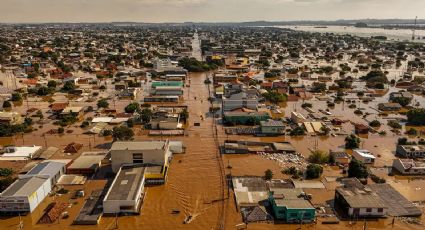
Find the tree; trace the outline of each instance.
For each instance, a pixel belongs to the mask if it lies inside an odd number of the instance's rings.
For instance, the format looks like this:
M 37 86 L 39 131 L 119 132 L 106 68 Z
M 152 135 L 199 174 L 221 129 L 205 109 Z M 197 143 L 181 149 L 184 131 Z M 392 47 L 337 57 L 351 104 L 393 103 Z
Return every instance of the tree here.
M 261 95 L 265 98 L 265 99 L 273 103 L 277 104 L 277 103 L 286 101 L 286 97 L 287 98 L 285 94 L 277 93 L 279 92 L 272 90 L 274 91 L 269 91 Z
M 411 100 L 411 98 L 403 97 L 396 97 L 398 98 L 394 98 L 392 101 L 395 103 L 397 103 L 404 107 L 410 104 Z
M 125 107 L 125 112 L 128 113 L 133 113 L 140 110 L 140 104 L 136 102 L 132 102 L 134 103 L 131 103 Z
M 378 120 L 374 120 L 372 121 L 368 124 L 372 127 L 379 127 L 381 124 Z
M 141 112 L 141 117 L 142 121 L 146 123 L 150 122 L 151 118 L 153 114 L 152 110 L 148 108 L 144 108 Z
M 12 106 L 12 104 L 8 101 L 4 101 L 3 104 L 3 108 L 11 108 Z
M 306 169 L 306 178 L 309 179 L 315 179 L 320 177 L 323 172 L 323 167 L 321 165 L 315 164 L 309 164 Z
M 345 148 L 348 149 L 354 149 L 359 147 L 361 140 L 360 142 L 360 138 L 353 134 L 350 135 L 345 138 Z
M 359 179 L 363 179 L 368 177 L 369 174 L 366 166 L 361 162 L 354 158 L 350 161 L 348 171 L 348 177 L 354 177 Z
M 273 178 L 273 174 L 272 170 L 268 169 L 267 169 L 264 174 L 264 179 L 267 180 L 271 180 Z
M 304 128 L 303 128 L 299 126 L 295 128 L 290 131 L 290 136 L 300 136 L 305 135 L 305 131 Z
M 48 81 L 47 87 L 50 88 L 56 88 L 57 86 L 57 82 L 53 80 L 49 80 L 51 81 Z
M 66 91 L 74 90 L 76 87 L 74 82 L 72 81 L 69 81 L 65 82 L 65 83 L 63 87 L 63 90 Z
M 407 114 L 408 122 L 413 125 L 416 125 L 421 126 L 425 125 L 425 108 L 415 108 L 417 109 L 412 109 L 407 112 Z
M 114 141 L 121 140 L 119 141 L 126 140 L 130 140 L 133 138 L 134 134 L 133 130 L 131 128 L 124 126 L 116 126 L 118 127 L 114 127 L 112 131 L 112 134 Z
M 11 101 L 13 101 L 17 102 L 22 101 L 22 95 L 19 93 L 12 93 Z
M 65 132 L 63 131 L 65 131 L 63 127 L 59 127 L 57 130 L 58 133 L 61 134 Z
M 308 159 L 310 163 L 320 164 L 324 164 L 329 162 L 329 155 L 320 150 L 317 150 L 312 152 Z
M 98 108 L 108 108 L 109 106 L 109 104 L 107 100 L 105 99 L 100 99 L 97 103 Z

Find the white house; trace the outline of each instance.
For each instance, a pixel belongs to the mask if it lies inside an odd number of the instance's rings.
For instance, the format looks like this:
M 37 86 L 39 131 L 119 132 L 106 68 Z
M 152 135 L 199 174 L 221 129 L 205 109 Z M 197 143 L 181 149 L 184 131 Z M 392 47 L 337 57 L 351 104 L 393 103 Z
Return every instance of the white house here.
M 357 160 L 365 164 L 374 164 L 376 158 L 370 151 L 361 149 L 354 149 L 352 153 L 352 156 Z
M 405 175 L 425 175 L 425 163 L 419 162 L 412 159 L 395 159 L 394 158 L 392 167 L 402 174 Z

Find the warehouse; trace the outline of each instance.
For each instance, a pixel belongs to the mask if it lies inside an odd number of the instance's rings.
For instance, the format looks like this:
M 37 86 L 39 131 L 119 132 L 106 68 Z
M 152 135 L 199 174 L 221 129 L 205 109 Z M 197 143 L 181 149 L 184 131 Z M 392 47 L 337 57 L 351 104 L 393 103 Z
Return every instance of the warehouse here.
M 86 152 L 81 154 L 78 158 L 73 161 L 71 165 L 67 168 L 67 173 L 70 174 L 74 174 L 91 175 L 95 174 L 100 166 L 102 161 L 105 157 L 106 153 L 102 152 Z
M 145 177 L 144 179 L 145 168 L 139 164 L 132 165 L 125 165 L 120 168 L 112 184 L 103 201 L 103 210 L 105 214 L 132 213 L 139 213 L 142 202 L 144 195 L 144 189 Z

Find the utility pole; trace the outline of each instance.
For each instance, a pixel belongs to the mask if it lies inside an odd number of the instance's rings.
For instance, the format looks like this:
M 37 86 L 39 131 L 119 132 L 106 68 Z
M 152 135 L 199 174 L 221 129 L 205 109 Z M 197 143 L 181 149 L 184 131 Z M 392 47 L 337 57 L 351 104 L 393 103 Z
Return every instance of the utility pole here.
M 412 41 L 416 40 L 415 39 L 415 37 L 417 22 L 417 17 L 418 19 L 417 15 L 415 18 L 414 25 L 412 32 Z

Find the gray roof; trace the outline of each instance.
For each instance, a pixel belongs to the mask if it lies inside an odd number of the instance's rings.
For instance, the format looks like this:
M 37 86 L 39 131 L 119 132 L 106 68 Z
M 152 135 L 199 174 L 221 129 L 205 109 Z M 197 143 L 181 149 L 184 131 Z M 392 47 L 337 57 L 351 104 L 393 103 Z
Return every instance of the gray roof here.
M 284 125 L 282 121 L 278 121 L 270 119 L 266 121 L 260 121 L 261 126 L 266 127 L 283 127 Z
M 33 193 L 45 183 L 48 178 L 37 176 L 33 176 L 35 177 L 31 177 L 20 179 L 16 181 L 5 190 L 1 195 L 3 197 L 13 196 L 17 197 L 22 196 L 29 196 Z
M 141 141 L 139 142 L 114 142 L 110 150 L 151 150 L 164 149 L 166 141 Z
M 42 162 L 38 164 L 29 171 L 26 175 L 46 175 L 50 178 L 54 177 L 66 164 L 64 163 L 51 161 L 49 162 Z
M 343 196 L 343 197 L 349 205 L 350 207 L 355 208 L 387 208 L 386 204 L 384 202 L 380 197 L 379 195 L 367 188 L 362 188 L 352 187 L 346 188 L 340 187 L 342 188 L 337 188 L 336 191 Z
M 106 153 L 100 152 L 86 152 L 88 153 L 83 153 L 81 156 L 74 160 L 74 162 L 67 168 L 72 169 L 81 169 L 96 168 L 99 164 L 105 157 Z
M 315 209 L 309 201 L 299 197 L 303 192 L 303 190 L 302 189 L 292 188 L 271 188 L 270 191 L 274 193 L 273 194 L 274 200 L 277 206 L 283 206 L 289 209 Z
M 117 175 L 105 199 L 105 200 L 133 200 L 136 198 L 138 189 L 142 186 L 142 181 L 144 177 L 145 168 L 139 165 L 127 165 L 122 167 L 120 171 Z

